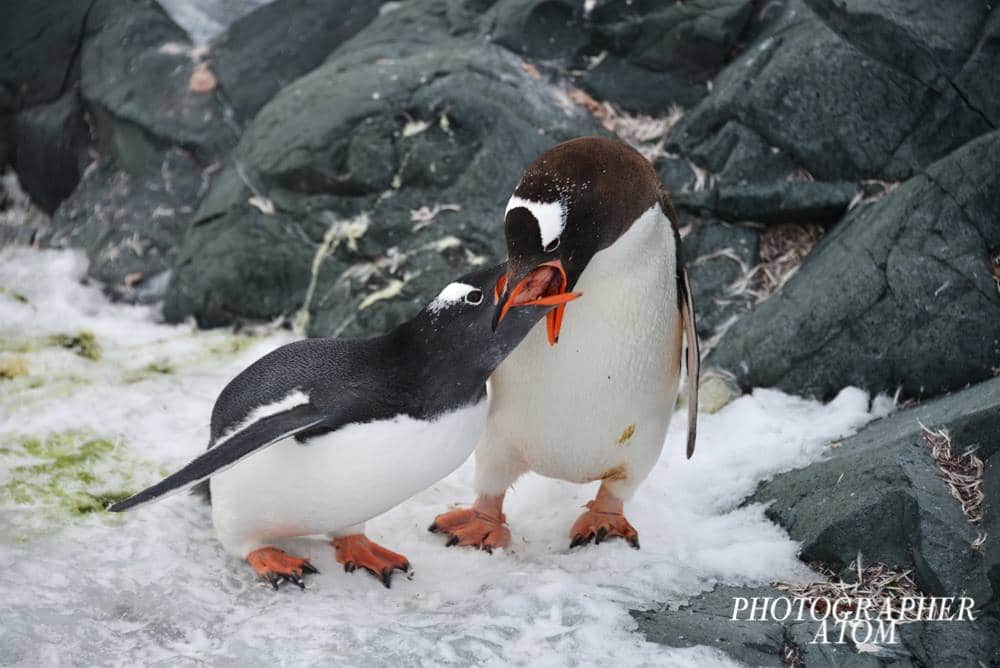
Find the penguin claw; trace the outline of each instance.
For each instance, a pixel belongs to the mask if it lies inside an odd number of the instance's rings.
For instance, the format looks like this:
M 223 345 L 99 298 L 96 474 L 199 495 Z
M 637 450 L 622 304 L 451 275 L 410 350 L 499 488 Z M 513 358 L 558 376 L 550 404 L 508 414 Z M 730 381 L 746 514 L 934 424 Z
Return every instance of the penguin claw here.
M 377 579 L 387 588 L 391 588 L 392 573 L 397 570 L 407 573 L 411 570 L 410 562 L 404 556 L 387 549 L 369 540 L 362 533 L 333 539 L 332 543 L 336 551 L 336 557 L 339 562 L 344 564 L 345 572 L 351 573 L 360 568 L 364 569 Z
M 304 590 L 306 586 L 302 576 L 307 573 L 315 574 L 319 571 L 312 566 L 308 559 L 292 556 L 275 547 L 263 547 L 252 551 L 246 557 L 247 561 L 260 578 L 269 583 L 273 590 L 278 590 L 282 582 L 289 582 Z
M 580 516 L 574 524 L 570 533 L 571 537 L 570 549 L 588 544 L 593 540 L 595 546 L 607 541 L 611 538 L 618 537 L 624 538 L 631 547 L 639 549 L 638 533 L 622 514 L 589 510 Z
M 429 527 L 430 532 L 447 534 L 446 547 L 458 546 L 473 547 L 492 554 L 494 549 L 508 547 L 510 540 L 510 532 L 506 525 L 502 512 L 498 518 L 489 516 L 472 508 L 467 508 L 450 511 L 439 515 Z

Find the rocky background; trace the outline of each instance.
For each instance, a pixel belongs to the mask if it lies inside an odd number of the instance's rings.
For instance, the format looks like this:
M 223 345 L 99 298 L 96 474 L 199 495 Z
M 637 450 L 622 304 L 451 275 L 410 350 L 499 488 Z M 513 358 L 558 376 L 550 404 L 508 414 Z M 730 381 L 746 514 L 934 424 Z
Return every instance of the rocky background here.
M 685 608 L 638 615 L 648 638 L 673 645 L 712 644 L 751 664 L 924 665 L 1000 665 L 1000 384 L 1000 102 L 1000 11 L 982 0 L 941 3 L 921 0 L 403 0 L 280 0 L 258 7 L 206 42 L 153 0 L 19 0 L 5 6 L 0 27 L 0 172 L 9 166 L 33 203 L 30 216 L 5 215 L 21 195 L 9 176 L 0 195 L 0 242 L 85 248 L 92 276 L 123 301 L 161 302 L 168 321 L 195 318 L 204 328 L 280 319 L 307 335 L 362 335 L 380 332 L 413 314 L 440 286 L 469 267 L 503 257 L 501 211 L 523 167 L 551 144 L 583 134 L 616 134 L 651 159 L 679 207 L 707 366 L 719 385 L 766 386 L 826 399 L 848 384 L 894 395 L 902 410 L 842 443 L 832 444 L 827 460 L 764 483 L 750 502 L 770 503 L 770 516 L 803 544 L 801 557 L 831 578 L 850 578 L 856 559 L 909 573 L 919 591 L 940 596 L 973 595 L 981 615 L 977 624 L 909 624 L 896 655 L 857 654 L 852 648 L 811 646 L 794 626 L 728 623 L 734 591 L 711 591 Z M 969 479 L 958 492 L 946 480 L 948 467 Z M 949 452 L 933 448 L 947 430 Z

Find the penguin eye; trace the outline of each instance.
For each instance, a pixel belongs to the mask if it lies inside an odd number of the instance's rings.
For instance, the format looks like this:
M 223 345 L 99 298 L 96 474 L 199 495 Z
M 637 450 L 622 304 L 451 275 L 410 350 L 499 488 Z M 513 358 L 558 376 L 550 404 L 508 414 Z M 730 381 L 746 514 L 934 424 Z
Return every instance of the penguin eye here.
M 478 305 L 482 303 L 484 296 L 482 290 L 474 289 L 466 294 L 464 299 L 467 304 L 474 305 Z
M 559 247 L 560 243 L 560 239 L 558 236 L 543 248 L 544 252 L 549 253 L 554 252 Z

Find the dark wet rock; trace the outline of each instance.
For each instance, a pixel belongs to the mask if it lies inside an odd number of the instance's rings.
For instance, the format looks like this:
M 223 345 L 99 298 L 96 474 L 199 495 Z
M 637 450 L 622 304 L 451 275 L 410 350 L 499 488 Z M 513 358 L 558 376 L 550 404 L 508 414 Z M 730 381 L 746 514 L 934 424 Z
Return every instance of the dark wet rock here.
M 420 4 L 406 3 L 377 20 L 378 28 L 364 37 L 397 41 L 406 29 L 409 44 L 436 44 L 443 38 L 458 36 L 487 39 L 558 75 L 570 74 L 573 82 L 599 99 L 612 101 L 627 110 L 664 115 L 672 104 L 693 105 L 708 93 L 707 82 L 730 60 L 755 25 L 755 4 L 750 0 L 699 0 L 683 3 L 598 1 L 588 14 L 582 3 L 569 0 L 439 0 Z
M 524 166 L 556 141 L 600 131 L 594 120 L 577 107 L 562 108 L 550 88 L 526 74 L 518 59 L 494 46 L 452 41 L 407 57 L 387 57 L 393 44 L 343 48 L 318 69 L 287 87 L 258 113 L 235 152 L 233 165 L 220 175 L 196 218 L 196 232 L 187 236 L 164 310 L 172 320 L 192 315 L 214 323 L 222 321 L 201 309 L 225 302 L 227 313 L 269 317 L 294 314 L 306 303 L 300 322 L 307 322 L 310 334 L 371 334 L 409 317 L 454 275 L 502 254 L 502 234 L 498 233 L 502 208 Z M 242 273 L 207 270 L 219 255 L 206 256 L 210 236 L 239 228 L 251 196 L 274 204 L 276 220 L 297 230 L 284 241 L 254 237 L 238 247 L 248 255 L 274 253 L 289 265 L 280 275 L 297 272 L 302 282 L 283 282 L 284 299 L 265 300 L 269 312 L 243 286 L 266 283 L 275 266 L 247 267 Z M 446 209 L 422 224 L 418 211 L 436 206 L 461 207 L 459 212 Z M 300 238 L 314 249 L 306 261 L 286 244 L 297 245 Z M 323 109 L 323 113 L 302 116 L 301 109 Z M 265 218 L 253 214 L 245 224 L 258 224 Z M 245 273 L 266 271 L 254 282 Z M 384 16 L 370 26 L 378 35 Z
M 142 0 L 123 2 L 97 0 L 87 13 L 87 31 L 81 43 L 79 96 L 76 87 L 51 105 L 24 110 L 17 116 L 17 166 L 27 190 L 46 209 L 56 208 L 51 227 L 39 238 L 43 244 L 82 247 L 90 259 L 89 274 L 106 284 L 117 297 L 146 300 L 162 297 L 168 273 L 179 251 L 179 243 L 211 175 L 219 169 L 215 162 L 235 143 L 235 135 L 215 94 L 197 94 L 189 85 L 198 63 L 187 35 L 154 1 Z
M 671 134 L 671 142 L 683 153 L 695 152 L 702 143 L 713 141 L 713 134 L 733 118 L 763 137 L 767 144 L 786 150 L 795 162 L 820 179 L 832 180 L 862 178 L 879 174 L 910 128 L 916 124 L 930 94 L 924 86 L 889 66 L 866 58 L 818 20 L 795 18 L 783 29 L 756 42 L 714 80 L 713 92 L 679 122 Z M 865 95 L 857 94 L 858 81 L 865 81 Z M 905 174 L 900 171 L 884 175 L 893 179 Z
M 786 180 L 772 183 L 739 185 L 720 184 L 708 190 L 699 192 L 679 193 L 674 197 L 677 206 L 698 210 L 706 210 L 725 220 L 738 221 L 751 221 L 776 224 L 787 223 L 831 225 L 839 220 L 852 200 L 861 191 L 857 184 Z
M 84 120 L 77 90 L 71 90 L 56 101 L 24 110 L 17 116 L 13 133 L 15 140 L 16 152 L 13 162 L 22 187 L 40 207 L 51 213 L 75 188 L 83 169 L 88 162 L 89 129 Z
M 226 152 L 235 142 L 236 133 L 226 121 L 222 107 L 214 94 L 198 94 L 189 90 L 189 83 L 197 65 L 187 34 L 153 0 L 133 0 L 123 7 L 121 2 L 98 0 L 88 17 L 88 36 L 82 48 L 81 90 L 83 98 L 92 109 L 100 146 L 105 153 L 114 157 L 119 166 L 131 172 L 155 169 L 163 152 L 171 146 L 179 146 L 195 153 L 204 161 Z
M 309 268 L 315 253 L 315 245 L 304 236 L 294 220 L 282 216 L 266 215 L 247 204 L 234 208 L 221 217 L 190 229 L 175 265 L 175 278 L 171 283 L 165 311 L 168 318 L 177 319 L 176 312 L 196 314 L 199 326 L 210 327 L 253 319 L 267 319 L 284 312 L 293 313 L 302 303 L 310 278 Z M 196 276 L 197 283 L 191 284 L 191 276 Z
M 14 116 L 0 113 L 0 171 L 4 171 L 7 165 L 13 160 L 14 150 L 13 130 L 14 124 Z
M 682 241 L 696 308 L 696 320 L 699 337 L 708 340 L 720 327 L 748 310 L 752 302 L 750 296 L 733 289 L 734 284 L 759 262 L 759 235 L 756 230 L 746 227 L 731 225 L 717 221 L 696 219 L 692 223 L 692 230 Z
M 689 158 L 720 180 L 728 184 L 739 186 L 758 183 L 773 183 L 787 180 L 797 173 L 796 164 L 785 151 L 769 144 L 757 133 L 736 121 L 727 121 L 717 133 L 691 151 Z
M 883 644 L 874 652 L 858 653 L 848 631 L 844 643 L 839 643 L 839 626 L 833 623 L 827 627 L 831 644 L 814 643 L 821 628 L 821 623 L 810 618 L 807 605 L 803 620 L 769 621 L 749 621 L 745 612 L 736 620 L 732 619 L 736 598 L 775 598 L 789 596 L 786 592 L 770 587 L 720 586 L 695 597 L 680 607 L 631 612 L 639 630 L 649 641 L 680 648 L 703 645 L 717 648 L 733 659 L 752 666 L 830 666 L 864 668 L 978 665 L 995 665 L 1000 658 L 1000 622 L 992 615 L 983 615 L 974 622 L 920 622 L 896 626 L 895 644 Z M 778 613 L 783 616 L 784 606 L 778 605 Z M 867 629 L 861 629 L 859 635 L 867 633 Z
M 876 202 L 858 207 L 817 245 L 782 291 L 757 306 L 728 331 L 706 362 L 734 372 L 743 387 L 776 386 L 790 392 L 829 397 L 845 385 L 859 385 L 875 391 L 901 387 L 905 395 L 934 395 L 991 377 L 1000 363 L 1000 296 L 990 270 L 991 259 L 1000 248 L 1000 228 L 995 223 L 996 210 L 1000 210 L 1000 188 L 994 176 L 1000 169 L 1000 131 L 973 141 Z
M 987 536 L 983 554 L 984 568 L 989 579 L 994 595 L 993 608 L 1000 611 L 1000 540 L 996 540 L 1000 535 L 1000 458 L 993 456 L 993 465 L 986 468 L 983 477 L 983 491 L 985 498 L 982 529 Z
M 962 665 L 985 666 L 993 666 L 1000 665 L 1000 622 L 994 613 L 984 613 L 974 622 L 920 622 L 903 625 L 899 628 L 899 635 L 913 658 L 915 666 L 958 666 Z
M 903 0 L 892 0 L 875 4 L 861 0 L 805 0 L 810 9 L 828 26 L 857 49 L 875 60 L 884 62 L 941 92 L 950 87 L 949 80 L 959 72 L 976 42 L 991 8 L 987 4 L 971 2 L 957 6 L 934 3 L 921 3 L 918 11 L 914 11 L 914 3 Z
M 754 3 L 743 0 L 697 0 L 689 3 L 633 3 L 605 2 L 596 7 L 589 18 L 594 36 L 589 46 L 590 53 L 608 52 L 601 61 L 578 78 L 579 85 L 597 98 L 612 100 L 630 110 L 661 115 L 672 103 L 687 107 L 694 105 L 708 93 L 707 84 L 726 63 L 730 61 L 743 41 L 754 10 Z
M 688 160 L 676 157 L 667 157 L 659 160 L 654 164 L 659 177 L 674 201 L 675 207 L 679 205 L 677 199 L 680 193 L 684 193 L 693 190 L 697 181 L 697 176 L 692 165 Z
M 791 538 L 802 542 L 801 557 L 804 561 L 825 563 L 835 571 L 849 564 L 860 551 L 866 563 L 878 562 L 913 570 L 913 579 L 924 593 L 939 596 L 969 595 L 982 607 L 998 597 L 988 577 L 984 555 L 971 547 L 982 528 L 967 521 L 959 502 L 953 498 L 921 436 L 921 425 L 950 432 L 953 452 L 961 453 L 973 447 L 988 468 L 998 465 L 1000 446 L 995 437 L 1000 431 L 1000 379 L 994 379 L 957 393 L 913 407 L 874 423 L 830 450 L 827 458 L 804 469 L 784 473 L 761 485 L 751 500 L 768 504 L 767 515 L 789 531 Z
M 78 247 L 86 251 L 90 260 L 89 274 L 105 284 L 114 295 L 128 299 L 162 298 L 163 283 L 178 254 L 179 241 L 193 214 L 193 204 L 205 190 L 208 175 L 189 154 L 179 149 L 171 149 L 164 154 L 154 176 L 145 174 L 130 175 L 111 164 L 103 164 L 82 180 L 72 195 L 59 206 L 42 241 L 45 245 Z
M 734 597 L 775 596 L 783 593 L 767 587 L 754 588 L 721 586 L 702 594 L 675 610 L 667 609 L 632 612 L 641 633 L 650 641 L 673 647 L 713 646 L 747 665 L 760 666 L 783 666 L 781 658 L 785 641 L 785 630 L 779 622 L 733 621 Z
M 995 128 L 1000 127 L 1000 88 L 991 84 L 988 73 L 997 71 L 1000 66 L 1000 12 L 993 10 L 986 20 L 977 43 L 963 66 L 953 80 L 954 86 L 969 106 L 980 114 Z
M 70 88 L 79 77 L 77 59 L 86 19 L 93 1 L 65 0 L 54 0 L 50 2 L 6 2 L 3 11 L 3 19 L 0 23 L 0 114 L 54 101 Z
M 212 43 L 210 57 L 212 69 L 218 76 L 224 93 L 232 105 L 240 122 L 246 122 L 283 87 L 321 64 L 325 58 L 341 44 L 359 31 L 377 15 L 381 0 L 279 0 L 259 8 L 235 22 Z
M 423 0 L 419 2 L 402 2 L 395 4 L 387 4 L 380 9 L 379 15 L 366 28 L 335 51 L 330 58 L 338 60 L 371 49 L 387 56 L 390 52 L 395 57 L 407 57 L 418 54 L 428 47 L 437 47 L 454 38 L 459 38 L 487 42 L 488 23 L 484 23 L 484 14 L 498 0 Z
M 985 20 L 986 6 L 976 3 L 917 11 L 900 3 L 839 3 L 815 0 L 809 8 L 798 2 L 789 2 L 785 13 L 714 80 L 713 92 L 675 126 L 668 147 L 687 156 L 703 152 L 733 120 L 762 137 L 765 143 L 787 153 L 793 162 L 821 180 L 840 181 L 868 178 L 896 180 L 906 177 L 996 125 L 989 121 L 995 95 L 985 92 L 972 102 L 953 81 L 964 75 L 977 92 L 985 89 L 978 83 L 995 71 L 996 46 L 979 39 L 976 28 Z M 956 15 L 942 21 L 938 11 Z M 963 68 L 968 53 L 977 53 Z M 949 53 L 944 60 L 935 54 Z
M 493 23 L 491 40 L 495 43 L 517 53 L 536 59 L 548 60 L 564 57 L 572 58 L 589 44 L 590 38 L 581 4 L 567 0 L 501 0 L 492 7 L 491 16 Z

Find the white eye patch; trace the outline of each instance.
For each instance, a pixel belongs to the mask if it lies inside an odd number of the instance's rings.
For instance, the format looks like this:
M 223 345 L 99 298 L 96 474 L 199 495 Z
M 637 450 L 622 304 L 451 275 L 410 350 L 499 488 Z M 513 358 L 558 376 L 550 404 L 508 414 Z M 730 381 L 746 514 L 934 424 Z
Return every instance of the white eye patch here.
M 460 303 L 466 302 L 475 305 L 481 303 L 482 299 L 482 291 L 477 287 L 467 284 L 459 282 L 454 282 L 446 286 L 428 306 L 428 310 L 433 313 L 437 313 L 444 309 Z
M 505 217 L 510 210 L 521 207 L 527 209 L 534 217 L 538 224 L 543 249 L 561 236 L 566 224 L 566 208 L 562 201 L 546 202 L 536 202 L 513 195 L 509 200 L 505 212 Z

